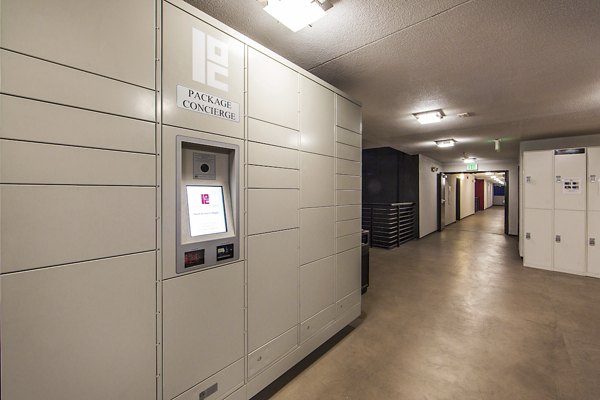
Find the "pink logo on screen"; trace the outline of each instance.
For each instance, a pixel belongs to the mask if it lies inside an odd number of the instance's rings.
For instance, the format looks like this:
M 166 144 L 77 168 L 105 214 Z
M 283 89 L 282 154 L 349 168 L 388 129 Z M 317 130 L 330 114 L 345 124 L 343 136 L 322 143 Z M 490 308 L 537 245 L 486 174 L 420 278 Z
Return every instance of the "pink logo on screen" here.
M 201 197 L 202 204 L 210 204 L 209 199 L 209 194 L 202 194 Z

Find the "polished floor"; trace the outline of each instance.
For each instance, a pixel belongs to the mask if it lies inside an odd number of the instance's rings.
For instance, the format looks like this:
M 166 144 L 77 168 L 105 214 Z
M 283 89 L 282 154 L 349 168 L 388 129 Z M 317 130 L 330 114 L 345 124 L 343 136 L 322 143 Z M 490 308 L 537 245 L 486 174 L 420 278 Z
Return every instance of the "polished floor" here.
M 466 218 L 441 233 L 435 233 L 392 250 L 371 249 L 371 286 L 363 298 L 363 316 L 329 343 L 256 397 L 291 400 L 299 399 L 448 400 L 536 400 L 555 399 L 600 400 L 600 280 L 524 268 L 518 255 L 518 238 L 486 232 L 485 221 L 477 222 L 478 218 L 488 216 L 491 224 L 494 219 L 492 212 Z
M 494 206 L 492 207 L 478 212 L 461 220 L 457 223 L 454 223 L 447 226 L 446 229 L 491 233 L 504 235 L 504 206 Z

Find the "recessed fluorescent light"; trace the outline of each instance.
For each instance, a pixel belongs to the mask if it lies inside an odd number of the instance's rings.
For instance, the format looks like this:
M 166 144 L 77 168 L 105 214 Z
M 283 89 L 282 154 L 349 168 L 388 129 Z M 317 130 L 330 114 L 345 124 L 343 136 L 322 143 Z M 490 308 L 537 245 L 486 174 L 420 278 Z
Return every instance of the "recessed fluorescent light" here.
M 485 175 L 490 176 L 494 175 L 494 173 L 492 172 L 485 172 Z
M 424 124 L 428 124 L 440 122 L 445 116 L 443 110 L 439 109 L 440 110 L 435 110 L 417 113 L 414 113 L 413 116 L 417 119 L 419 123 Z
M 463 157 L 463 162 L 467 164 L 476 162 L 477 159 L 474 157 L 465 157 L 464 159 Z
M 296 32 L 313 23 L 325 15 L 325 10 L 331 8 L 331 4 L 328 0 L 322 3 L 318 0 L 268 0 L 264 10 L 284 25 L 294 32 Z
M 455 145 L 456 141 L 457 140 L 451 139 L 445 139 L 443 140 L 436 140 L 435 142 L 437 146 L 437 147 L 442 148 L 452 147 Z

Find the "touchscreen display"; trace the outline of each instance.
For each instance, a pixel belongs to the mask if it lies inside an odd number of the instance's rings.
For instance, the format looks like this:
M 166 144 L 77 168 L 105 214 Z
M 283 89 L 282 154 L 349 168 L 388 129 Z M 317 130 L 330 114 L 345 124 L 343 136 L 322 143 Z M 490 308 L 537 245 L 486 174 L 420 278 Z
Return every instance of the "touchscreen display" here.
M 223 186 L 190 186 L 187 186 L 187 199 L 189 215 L 190 234 L 192 237 L 219 233 L 223 233 L 227 231 L 223 192 Z

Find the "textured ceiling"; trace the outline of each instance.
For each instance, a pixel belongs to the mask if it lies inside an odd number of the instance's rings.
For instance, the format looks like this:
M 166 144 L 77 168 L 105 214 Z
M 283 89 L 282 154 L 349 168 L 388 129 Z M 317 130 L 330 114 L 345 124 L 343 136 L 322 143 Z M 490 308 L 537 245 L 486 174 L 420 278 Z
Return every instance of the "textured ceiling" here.
M 517 160 L 519 140 L 578 134 L 600 133 L 600 0 L 337 0 L 324 18 L 297 33 L 293 33 L 270 17 L 256 0 L 186 0 L 191 4 L 290 60 L 362 101 L 365 147 L 390 146 L 412 154 L 421 153 L 443 162 L 458 161 L 464 152 L 481 160 Z M 438 124 L 420 126 L 411 113 L 442 108 L 448 117 Z M 432 140 L 454 137 L 458 142 L 454 149 L 437 149 Z M 495 152 L 493 143 L 494 138 L 502 138 L 501 152 Z M 469 112 L 472 117 L 460 119 L 455 114 Z

